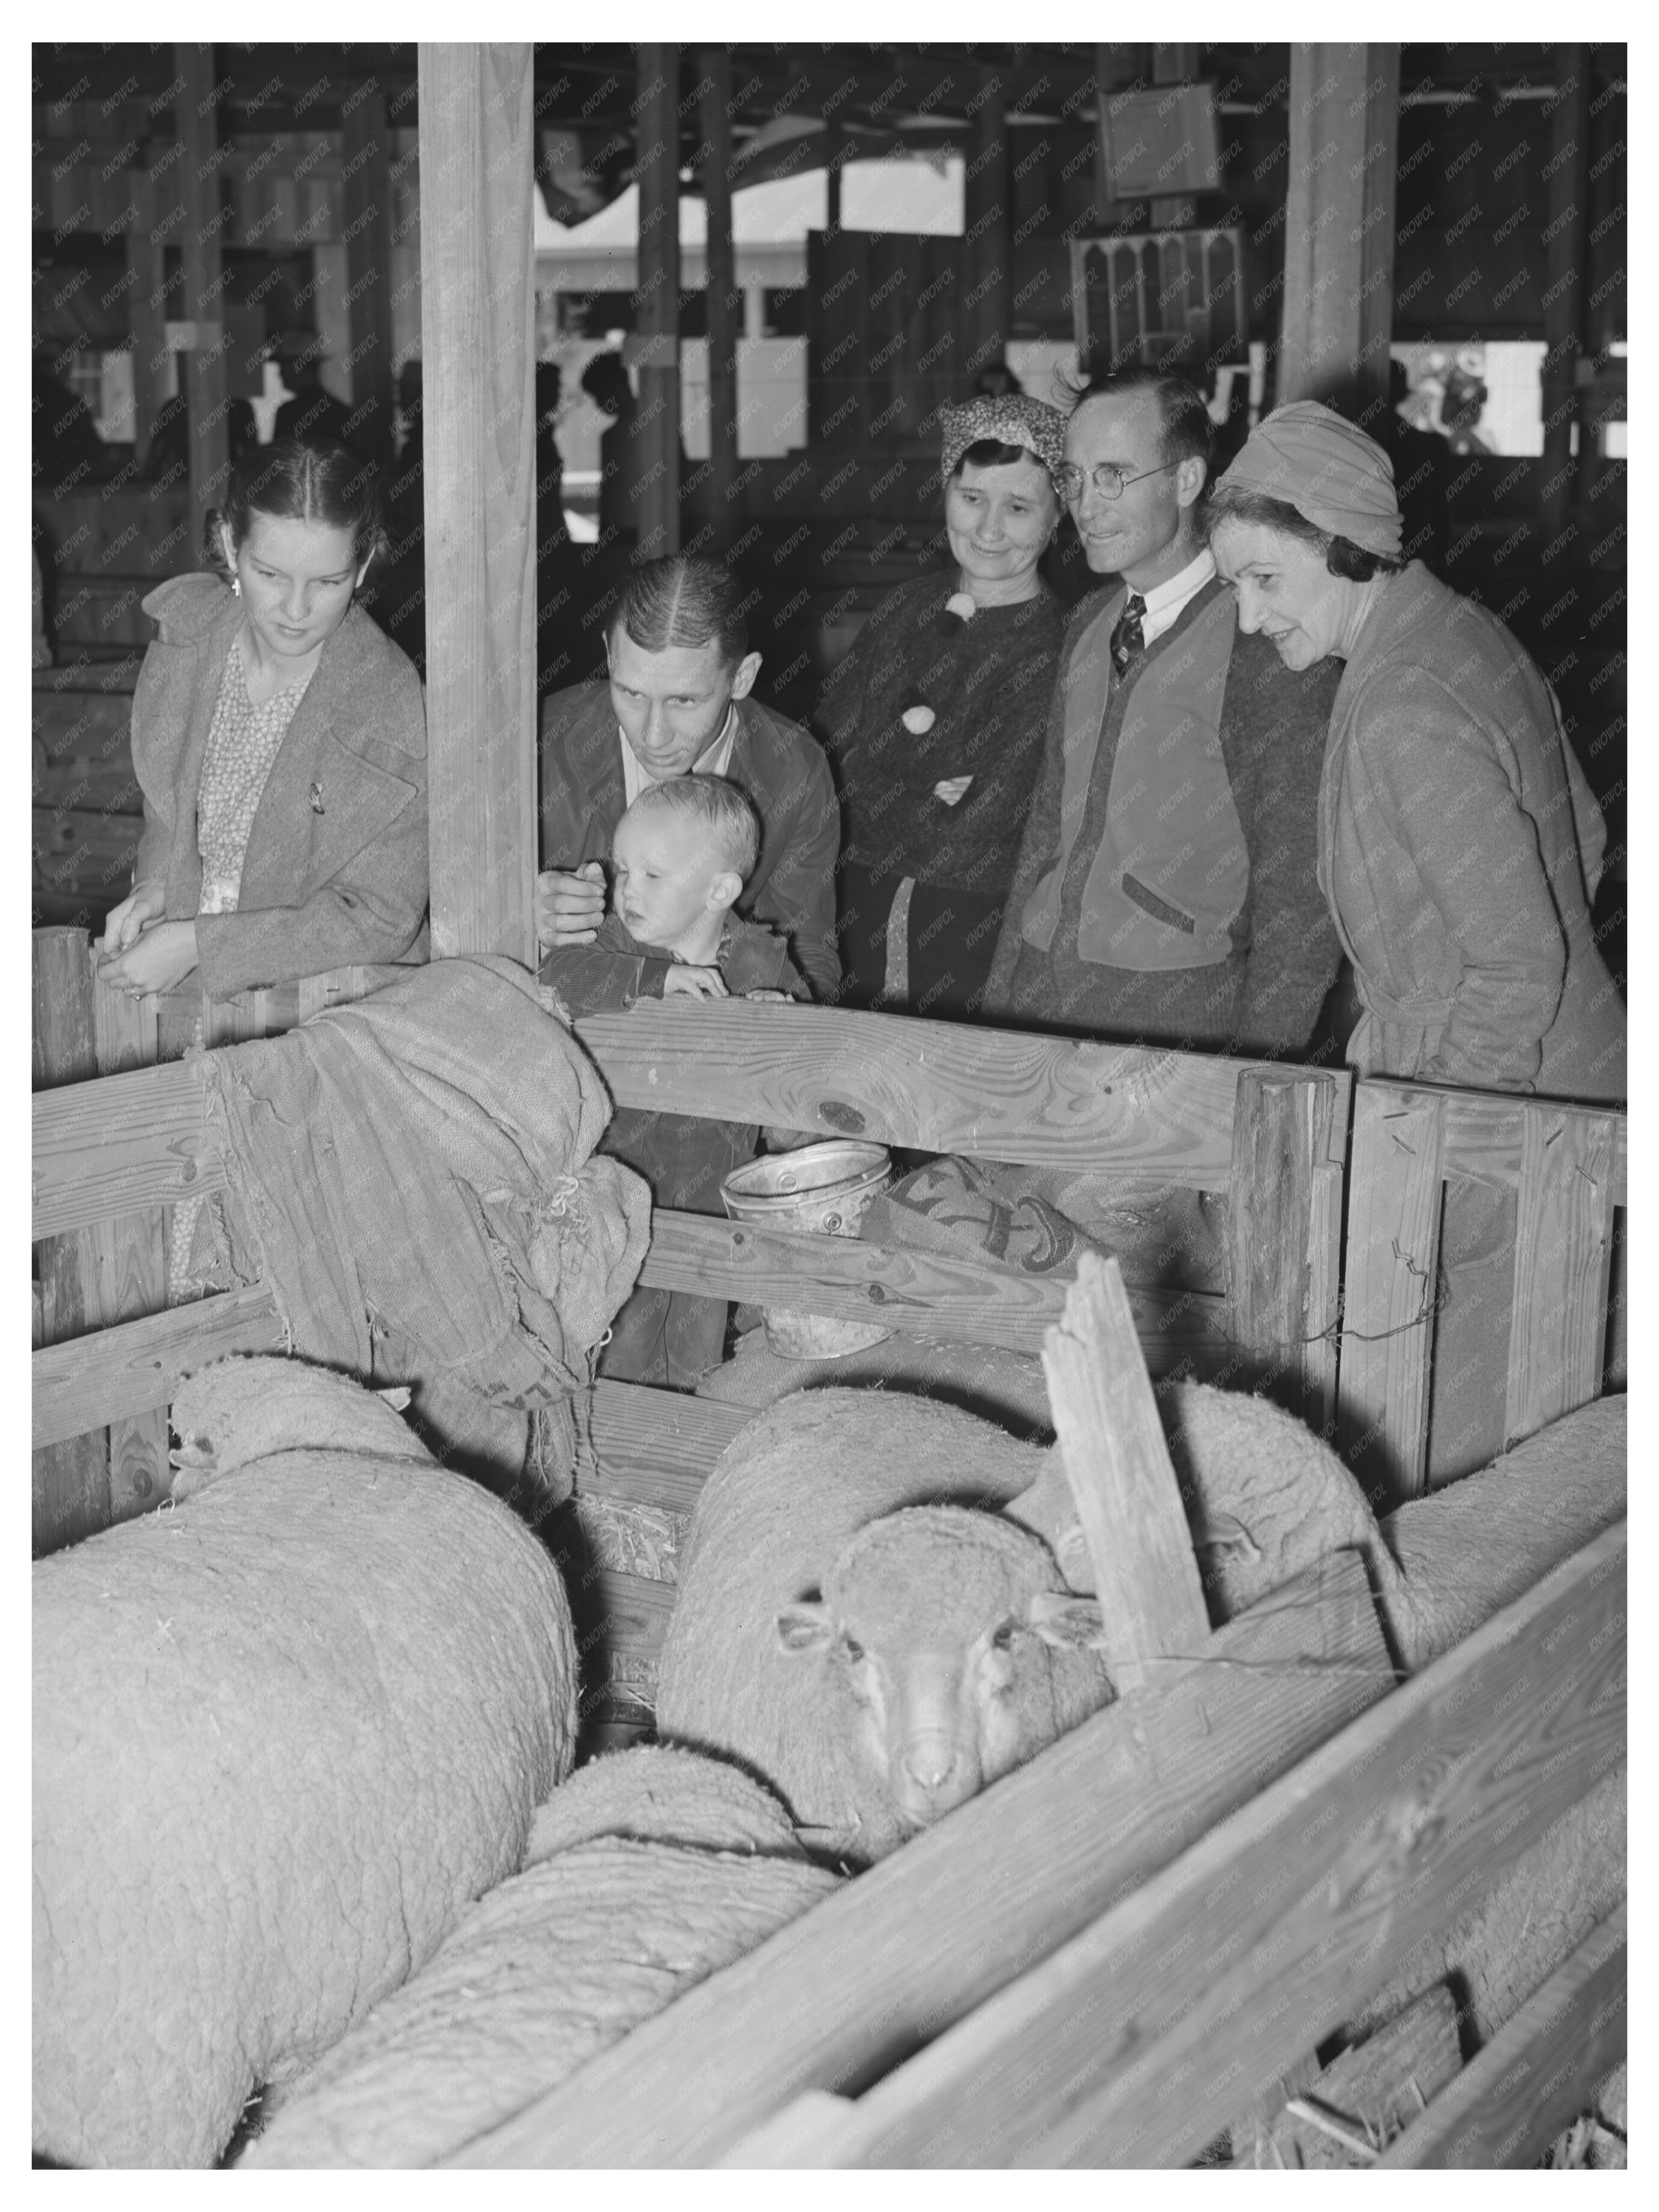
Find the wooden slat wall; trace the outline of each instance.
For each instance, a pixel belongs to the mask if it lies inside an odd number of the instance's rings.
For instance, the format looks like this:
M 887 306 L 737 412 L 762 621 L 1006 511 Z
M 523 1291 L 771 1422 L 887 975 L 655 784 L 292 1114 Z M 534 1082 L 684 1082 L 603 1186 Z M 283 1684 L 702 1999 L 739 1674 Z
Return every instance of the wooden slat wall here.
M 1191 2160 L 1251 2094 L 1359 2008 L 1432 1932 L 1480 1893 L 1626 1753 L 1626 1528 L 1621 1522 L 1237 1812 L 1058 1952 L 884 2081 L 848 2112 L 840 2140 L 816 2145 L 821 2165 L 1162 2166 Z
M 1336 1554 L 1281 1593 L 1282 1602 L 1244 1616 L 1216 1635 L 1203 1661 L 1170 1668 L 1162 1680 L 1100 1712 L 714 1978 L 700 1985 L 552 2093 L 458 2154 L 458 2166 L 665 2166 L 706 2163 L 799 2090 L 860 2083 L 963 2014 L 1025 1962 L 1047 1954 L 1388 1689 L 1393 1679 L 1358 1562 Z

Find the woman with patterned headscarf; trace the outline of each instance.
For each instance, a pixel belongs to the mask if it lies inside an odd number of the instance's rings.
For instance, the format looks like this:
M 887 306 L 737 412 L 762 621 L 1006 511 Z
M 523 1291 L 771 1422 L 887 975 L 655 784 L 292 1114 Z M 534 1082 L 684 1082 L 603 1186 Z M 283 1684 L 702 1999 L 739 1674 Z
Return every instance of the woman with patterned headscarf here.
M 845 820 L 837 903 L 846 1002 L 942 1018 L 976 1012 L 994 950 L 1040 760 L 1064 621 L 1036 567 L 1064 513 L 1053 477 L 1064 464 L 1065 418 L 1057 410 L 1014 393 L 942 410 L 945 519 L 951 562 L 897 587 L 877 606 L 824 688 L 815 724 L 837 770 Z

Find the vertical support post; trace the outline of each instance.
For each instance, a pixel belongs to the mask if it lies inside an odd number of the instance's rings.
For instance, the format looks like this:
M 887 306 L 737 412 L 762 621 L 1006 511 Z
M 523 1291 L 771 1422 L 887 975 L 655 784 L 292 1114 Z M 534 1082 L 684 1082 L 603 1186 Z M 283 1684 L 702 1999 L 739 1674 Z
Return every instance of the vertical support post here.
M 391 157 L 385 94 L 370 83 L 356 87 L 342 102 L 343 237 L 345 244 L 351 409 L 349 434 L 354 450 L 388 471 L 393 459 L 393 398 L 392 323 Z
M 88 1318 L 104 1327 L 161 1312 L 168 1303 L 164 1211 L 150 1209 L 103 1220 L 86 1232 L 94 1256 L 94 1277 Z M 153 1509 L 167 1496 L 171 1480 L 167 1413 L 159 1408 L 112 1424 L 107 1433 L 109 1516 L 112 1523 Z M 135 1000 L 100 981 L 92 972 L 96 1071 L 102 1077 L 156 1063 L 159 1043 L 156 999 Z
M 1176 84 L 1188 82 L 1197 76 L 1202 50 L 1195 44 L 1158 44 L 1153 45 L 1152 80 L 1155 84 Z M 1153 197 L 1150 204 L 1150 220 L 1153 229 L 1188 228 L 1196 222 L 1196 203 L 1188 196 Z
M 710 414 L 712 550 L 718 554 L 731 540 L 738 517 L 732 513 L 738 470 L 738 427 L 737 313 L 740 299 L 736 289 L 731 173 L 731 68 L 729 50 L 722 46 L 704 48 L 700 58 L 703 185 L 707 214 L 706 306 Z
M 841 228 L 842 174 L 846 151 L 842 133 L 838 125 L 831 123 L 826 126 L 825 139 L 826 196 L 826 232 L 832 236 Z
M 1241 1368 L 1237 1386 L 1262 1389 L 1316 1430 L 1325 1430 L 1334 1415 L 1343 1141 L 1348 1078 L 1253 1068 L 1237 1077 L 1228 1209 L 1228 1334 Z
M 636 341 L 630 356 L 639 364 L 640 397 L 634 427 L 641 445 L 635 478 L 641 487 L 637 507 L 640 560 L 671 556 L 679 548 L 679 442 L 680 394 L 678 351 L 678 46 L 645 43 L 638 48 L 637 144 L 640 191 Z
M 36 1091 L 90 1079 L 96 1072 L 92 984 L 87 932 L 68 927 L 38 929 L 32 933 L 32 1087 Z M 32 1509 L 33 1549 L 37 1556 L 107 1526 L 110 1504 L 107 1431 L 99 1430 L 39 1449 L 32 1453 Z M 47 1346 L 82 1334 L 93 1321 L 87 1310 L 94 1266 L 87 1231 L 41 1239 L 38 1246 L 40 1342 Z
M 1275 404 L 1308 398 L 1334 398 L 1363 425 L 1387 405 L 1391 322 L 1400 55 L 1399 45 L 1301 43 L 1291 44 L 1284 303 Z
M 182 231 L 185 317 L 193 326 L 193 344 L 185 356 L 184 374 L 187 399 L 193 544 L 200 545 L 208 511 L 222 500 L 228 472 L 226 349 L 221 285 L 221 236 L 225 220 L 216 154 L 218 94 L 214 82 L 214 50 L 211 46 L 182 42 L 175 46 L 175 113 L 182 156 L 179 189 L 185 212 Z
M 434 957 L 494 952 L 533 965 L 536 794 L 533 384 L 532 65 L 529 44 L 421 43 L 418 58 L 432 951 Z
M 161 401 L 161 381 L 167 359 L 163 245 L 155 235 L 157 220 L 155 185 L 147 167 L 129 171 L 130 215 L 126 244 L 135 408 L 135 458 L 140 469 L 147 463 L 153 422 Z
M 1011 164 L 1008 160 L 1006 88 L 995 66 L 980 66 L 965 171 L 965 229 L 968 318 L 964 373 L 970 380 L 1004 357 L 1011 313 L 1012 257 Z
M 1569 530 L 1576 467 L 1571 443 L 1579 410 L 1577 374 L 1582 334 L 1589 185 L 1588 53 L 1583 45 L 1568 44 L 1555 46 L 1556 96 L 1551 123 L 1544 297 L 1546 353 L 1542 367 L 1544 424 L 1543 483 L 1539 524 L 1541 540 L 1553 546 Z

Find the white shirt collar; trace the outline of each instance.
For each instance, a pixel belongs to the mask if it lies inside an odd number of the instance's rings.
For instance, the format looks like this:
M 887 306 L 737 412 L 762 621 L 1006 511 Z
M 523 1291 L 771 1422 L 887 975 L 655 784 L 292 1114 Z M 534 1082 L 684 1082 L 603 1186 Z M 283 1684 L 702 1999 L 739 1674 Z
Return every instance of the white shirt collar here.
M 1143 641 L 1149 645 L 1174 625 L 1184 606 L 1215 576 L 1217 567 L 1207 546 L 1186 567 L 1145 594 L 1146 614 L 1142 617 Z
M 728 713 L 720 733 L 693 764 L 690 773 L 722 775 L 727 773 L 738 726 L 738 703 L 734 699 L 729 705 Z M 619 725 L 618 732 L 623 768 L 626 803 L 630 805 L 646 787 L 661 780 L 650 775 L 637 758 Z

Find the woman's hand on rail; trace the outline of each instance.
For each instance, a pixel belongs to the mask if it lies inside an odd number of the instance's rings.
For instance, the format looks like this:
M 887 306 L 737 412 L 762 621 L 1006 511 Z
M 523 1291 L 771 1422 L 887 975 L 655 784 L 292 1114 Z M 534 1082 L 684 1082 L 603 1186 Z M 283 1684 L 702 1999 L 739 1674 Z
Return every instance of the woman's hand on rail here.
M 110 954 L 120 952 L 135 942 L 148 923 L 161 920 L 165 909 L 166 885 L 157 879 L 139 884 L 107 915 L 100 951 Z
M 537 877 L 535 909 L 538 940 L 543 948 L 593 943 L 605 914 L 605 886 L 603 866 L 594 860 L 575 872 L 546 871 Z
M 137 997 L 171 991 L 199 964 L 195 921 L 152 922 L 126 950 L 99 960 L 99 977 L 112 988 Z

